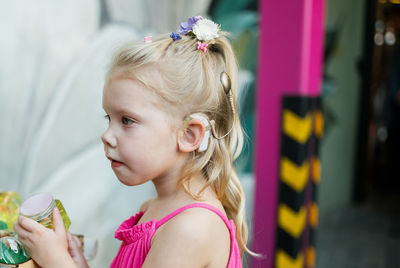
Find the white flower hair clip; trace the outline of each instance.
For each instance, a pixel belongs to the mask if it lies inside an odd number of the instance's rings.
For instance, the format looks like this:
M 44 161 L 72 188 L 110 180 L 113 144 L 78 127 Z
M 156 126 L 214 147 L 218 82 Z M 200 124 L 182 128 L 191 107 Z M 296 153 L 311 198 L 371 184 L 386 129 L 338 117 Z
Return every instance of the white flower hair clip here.
M 210 41 L 218 37 L 219 37 L 218 31 L 219 33 L 220 29 L 219 25 L 210 20 L 206 19 L 200 19 L 193 25 L 192 30 L 193 34 L 195 35 L 198 40 L 205 41 Z
M 190 35 L 195 36 L 198 40 L 203 42 L 197 43 L 197 49 L 206 52 L 207 46 L 203 45 L 212 40 L 219 37 L 220 27 L 221 26 L 208 19 L 204 19 L 203 17 L 199 16 L 196 16 L 188 18 L 187 22 L 182 22 L 178 30 L 179 34 L 184 35 Z

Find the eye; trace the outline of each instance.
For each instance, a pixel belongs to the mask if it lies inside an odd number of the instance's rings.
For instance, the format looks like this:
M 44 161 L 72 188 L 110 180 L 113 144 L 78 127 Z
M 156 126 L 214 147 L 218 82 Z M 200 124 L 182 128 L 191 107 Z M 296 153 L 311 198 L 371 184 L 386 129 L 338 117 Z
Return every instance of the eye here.
M 136 122 L 135 121 L 135 120 L 132 119 L 124 116 L 121 118 L 121 122 L 125 125 L 130 125 Z
M 104 117 L 106 119 L 107 119 L 108 122 L 110 122 L 110 117 L 107 113 Z

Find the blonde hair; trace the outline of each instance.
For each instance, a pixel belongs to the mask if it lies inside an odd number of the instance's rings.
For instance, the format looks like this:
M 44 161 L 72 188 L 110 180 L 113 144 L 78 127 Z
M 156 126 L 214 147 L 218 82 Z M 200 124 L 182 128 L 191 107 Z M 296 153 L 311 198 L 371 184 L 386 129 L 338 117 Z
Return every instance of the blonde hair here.
M 232 131 L 223 139 L 211 138 L 207 150 L 203 152 L 193 152 L 181 173 L 180 185 L 196 200 L 200 199 L 202 191 L 208 186 L 212 188 L 221 202 L 229 218 L 234 220 L 236 227 L 237 239 L 241 253 L 245 251 L 252 253 L 246 246 L 248 238 L 248 229 L 245 217 L 245 197 L 244 192 L 233 164 L 234 160 L 239 156 L 243 145 L 243 133 L 236 108 L 237 78 L 238 73 L 236 59 L 231 46 L 224 33 L 220 31 L 220 36 L 208 44 L 207 53 L 196 49 L 198 39 L 192 36 L 182 36 L 181 40 L 175 41 L 167 35 L 160 36 L 149 43 L 139 42 L 126 45 L 115 55 L 109 72 L 108 77 L 115 72 L 125 75 L 142 83 L 147 87 L 155 91 L 168 105 L 172 112 L 181 114 L 185 117 L 194 113 L 200 113 L 204 115 L 210 120 L 214 120 L 216 133 L 219 137 L 224 135 L 233 127 Z M 193 175 L 203 173 L 207 180 L 206 186 L 197 194 L 191 193 L 188 185 Z M 220 81 L 221 72 L 226 72 L 231 80 L 235 113 L 232 112 L 231 105 Z

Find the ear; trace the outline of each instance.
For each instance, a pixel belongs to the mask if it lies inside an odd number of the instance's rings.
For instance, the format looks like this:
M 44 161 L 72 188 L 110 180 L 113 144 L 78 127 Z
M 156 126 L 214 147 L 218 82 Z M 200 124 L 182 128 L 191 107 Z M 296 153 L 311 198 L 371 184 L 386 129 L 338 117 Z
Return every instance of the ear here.
M 183 129 L 179 131 L 178 142 L 178 147 L 179 151 L 184 152 L 192 152 L 199 148 L 200 145 L 205 135 L 205 127 L 201 120 L 200 120 L 196 118 L 191 118 L 185 125 Z

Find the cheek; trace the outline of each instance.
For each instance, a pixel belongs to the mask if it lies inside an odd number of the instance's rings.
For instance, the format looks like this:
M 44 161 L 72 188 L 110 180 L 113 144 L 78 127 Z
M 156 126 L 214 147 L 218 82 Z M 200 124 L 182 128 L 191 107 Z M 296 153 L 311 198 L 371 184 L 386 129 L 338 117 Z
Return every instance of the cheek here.
M 160 168 L 165 164 L 169 163 L 174 157 L 177 151 L 177 147 L 175 133 L 168 127 L 158 125 L 157 127 L 141 129 L 137 129 L 134 135 L 124 138 L 123 145 L 119 149 L 124 161 L 126 161 L 131 168 L 136 169 L 136 172 L 140 171 L 144 172 Z
M 146 169 L 155 171 L 153 170 L 163 169 L 171 165 L 175 161 L 176 157 L 176 151 L 177 153 L 175 140 L 171 136 L 165 135 L 155 135 L 150 137 L 149 141 L 146 146 L 142 146 L 144 153 L 136 157 L 141 157 L 138 160 Z
M 172 157 L 174 156 L 174 155 L 177 151 L 177 146 L 176 137 L 173 136 L 171 132 L 167 133 L 166 133 L 160 137 L 156 145 L 155 143 L 154 146 L 155 147 L 159 150 L 159 152 L 168 156 L 168 155 Z
M 143 136 L 143 144 L 146 144 L 146 147 L 157 152 L 168 153 L 166 152 L 173 153 L 175 150 L 177 145 L 176 142 L 176 134 L 168 127 L 164 125 L 162 125 L 158 127 L 159 128 L 154 127 L 144 135 Z
M 129 165 L 134 168 L 148 168 L 155 159 L 160 149 L 162 150 L 163 146 L 162 146 L 154 135 L 148 133 L 144 135 L 136 135 L 125 140 L 124 145 L 119 148 L 120 152 L 123 159 Z

